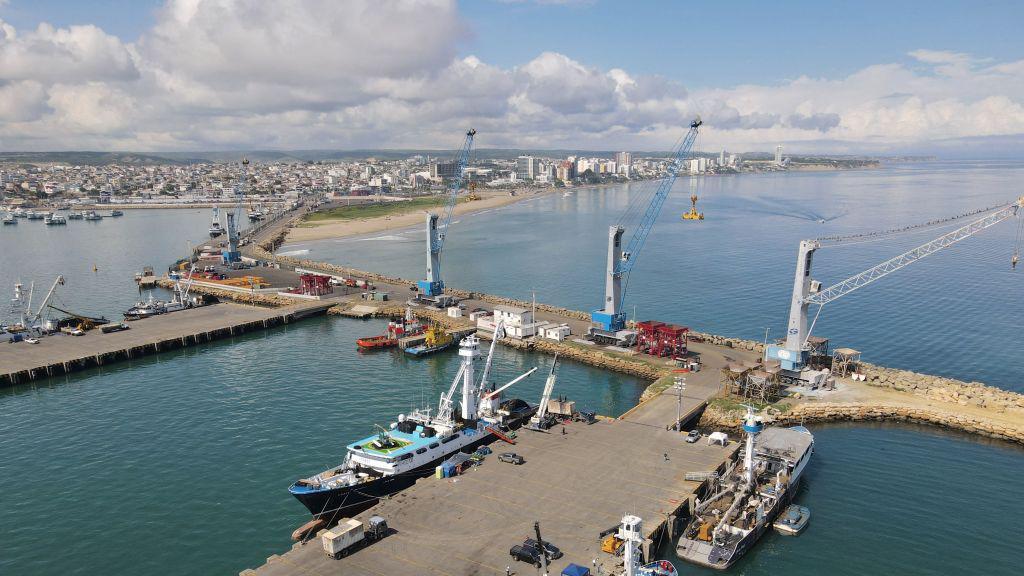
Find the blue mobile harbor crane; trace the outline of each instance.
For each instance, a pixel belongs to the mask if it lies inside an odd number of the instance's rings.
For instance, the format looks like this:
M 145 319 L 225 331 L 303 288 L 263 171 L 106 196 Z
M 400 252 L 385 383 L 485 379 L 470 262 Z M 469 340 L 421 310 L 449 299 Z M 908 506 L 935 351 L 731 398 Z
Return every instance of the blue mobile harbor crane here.
M 242 210 L 244 196 L 247 185 L 247 170 L 249 162 L 248 159 L 243 157 L 239 181 L 234 188 L 233 192 L 236 198 L 236 205 L 226 213 L 227 219 L 228 249 L 222 256 L 224 264 L 229 265 L 241 260 L 239 249 L 239 245 L 240 233 L 236 219 Z
M 635 339 L 635 332 L 624 330 L 625 326 L 626 316 L 622 309 L 625 294 L 622 284 L 623 276 L 627 279 L 673 185 L 678 172 L 690 153 L 702 122 L 699 116 L 691 122 L 689 130 L 677 147 L 673 150 L 672 159 L 667 168 L 667 175 L 662 179 L 648 205 L 641 221 L 624 251 L 621 246 L 624 228 L 617 224 L 609 227 L 609 240 L 604 308 L 592 312 L 591 317 L 593 324 L 588 331 L 591 339 L 598 342 L 622 345 L 631 345 Z M 628 207 L 627 214 L 631 211 Z
M 439 216 L 428 212 L 426 216 L 427 264 L 426 278 L 417 282 L 417 288 L 419 292 L 418 300 L 427 303 L 440 307 L 446 306 L 450 299 L 444 295 L 444 284 L 440 274 L 440 256 L 459 191 L 463 184 L 465 169 L 468 163 L 470 152 L 476 132 L 474 128 L 466 132 L 464 143 L 456 158 L 454 172 L 451 179 L 448 198 L 446 203 L 443 223 L 438 227 Z

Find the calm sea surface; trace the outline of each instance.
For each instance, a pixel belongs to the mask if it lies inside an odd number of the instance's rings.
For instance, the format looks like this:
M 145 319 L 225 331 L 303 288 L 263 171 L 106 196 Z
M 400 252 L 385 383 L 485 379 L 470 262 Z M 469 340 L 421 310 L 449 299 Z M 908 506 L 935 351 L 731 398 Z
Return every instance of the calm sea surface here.
M 0 534 L 0 574 L 233 574 L 289 547 L 288 535 L 307 515 L 285 490 L 294 478 L 336 463 L 344 445 L 424 400 L 433 403 L 455 375 L 457 359 L 451 354 L 414 362 L 394 353 L 358 354 L 354 338 L 379 331 L 382 323 L 320 318 L 285 327 L 0 391 Z M 762 338 L 765 325 L 778 335 L 784 323 L 798 238 L 885 228 L 962 212 L 1013 198 L 1024 167 L 1016 164 L 921 164 L 861 172 L 786 174 L 702 179 L 697 188 L 707 220 L 699 224 L 678 221 L 690 185 L 685 181 L 666 207 L 633 276 L 627 302 L 642 317 L 650 316 L 727 334 Z M 816 428 L 816 455 L 800 500 L 815 512 L 810 529 L 798 539 L 769 536 L 732 574 L 880 574 L 1013 573 L 1020 556 L 1014 540 L 1024 510 L 1007 483 L 1024 476 L 1024 450 L 924 428 L 888 427 Z M 871 361 L 983 381 L 1020 391 L 1020 278 L 1008 268 L 1015 227 L 1008 222 L 826 307 L 816 332 L 862 350 Z M 601 300 L 605 231 L 637 188 L 610 188 L 542 198 L 460 220 L 445 247 L 445 277 L 449 284 L 517 296 L 588 309 Z M 15 230 L 0 229 L 0 291 L 7 292 L 18 278 L 47 286 L 58 272 L 69 278 L 60 300 L 72 310 L 115 316 L 140 297 L 130 277 L 145 264 L 161 270 L 207 229 L 210 211 L 135 211 L 96 224 L 73 221 L 62 230 L 23 220 Z M 422 273 L 421 231 L 285 247 L 318 258 L 415 277 Z M 618 413 L 633 405 L 646 383 L 567 362 L 560 369 L 559 389 L 602 413 Z M 930 237 L 926 234 L 897 242 L 822 250 L 815 264 L 819 280 L 838 280 Z M 501 349 L 497 377 L 505 380 L 551 359 Z M 515 387 L 527 399 L 539 396 L 543 379 L 537 375 Z
M 762 340 L 768 327 L 772 338 L 784 336 L 799 239 L 893 229 L 1009 202 L 1022 193 L 1024 163 L 925 163 L 890 166 L 875 170 L 786 173 L 679 179 L 627 283 L 626 310 L 640 319 L 653 318 L 719 334 Z M 987 383 L 1013 390 L 1024 390 L 1018 358 L 1024 345 L 1024 265 L 1013 271 L 1010 265 L 1018 222 L 1005 222 L 824 307 L 813 333 L 831 338 L 833 345 L 861 349 L 865 361 Z M 469 217 L 455 217 L 443 255 L 443 277 L 449 285 L 530 300 L 535 290 L 537 300 L 583 310 L 599 308 L 603 299 L 608 226 L 616 221 L 631 198 L 646 189 L 642 185 L 578 190 L 568 197 L 556 194 Z M 416 279 L 424 274 L 423 230 L 415 229 L 349 239 L 285 245 L 281 251 Z M 828 286 L 952 229 L 947 227 L 876 242 L 820 249 L 814 258 L 814 276 Z M 682 221 L 678 216 L 688 209 L 691 189 L 700 196 L 699 207 L 707 216 L 703 222 Z

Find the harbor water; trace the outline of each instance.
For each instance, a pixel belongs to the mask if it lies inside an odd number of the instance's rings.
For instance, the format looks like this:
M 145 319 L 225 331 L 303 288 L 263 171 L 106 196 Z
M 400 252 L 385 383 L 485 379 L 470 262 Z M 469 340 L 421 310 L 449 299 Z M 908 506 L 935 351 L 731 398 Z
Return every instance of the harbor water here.
M 0 574 L 234 574 L 288 548 L 290 531 L 306 519 L 306 512 L 286 491 L 292 480 L 338 462 L 344 445 L 422 402 L 434 403 L 458 370 L 453 352 L 414 361 L 392 352 L 359 354 L 354 339 L 381 331 L 382 322 L 322 318 L 0 391 L 0 481 L 6 487 L 0 529 L 5 536 Z M 641 318 L 650 316 L 730 335 L 763 338 L 766 325 L 778 336 L 785 322 L 798 238 L 890 228 L 1012 199 L 1024 168 L 1014 164 L 920 164 L 853 172 L 786 173 L 700 179 L 697 183 L 705 222 L 679 222 L 690 187 L 686 181 L 670 200 L 635 271 L 627 300 Z M 1014 574 L 1019 554 L 1013 543 L 1023 509 L 1005 489 L 1008 480 L 1024 475 L 1024 450 L 923 427 L 817 427 L 815 453 L 800 500 L 814 511 L 807 533 L 791 539 L 770 535 L 730 574 L 900 573 L 905 574 L 973 573 Z M 1022 389 L 1016 350 L 1021 349 L 1020 278 L 1009 269 L 1014 227 L 1006 223 L 826 307 L 815 332 L 864 351 L 866 360 Z M 637 188 L 577 189 L 571 197 L 547 196 L 479 215 L 458 217 L 446 247 L 444 276 L 451 285 L 545 301 L 586 309 L 601 301 L 605 231 Z M 27 223 L 0 232 L 0 290 L 9 290 L 17 278 L 46 286 L 58 272 L 69 278 L 61 297 L 71 310 L 114 316 L 139 298 L 131 276 L 147 264 L 161 271 L 184 250 L 186 239 L 204 237 L 210 211 L 133 211 L 95 224 L 93 234 L 59 237 L 81 221 L 41 239 Z M 317 258 L 417 278 L 422 272 L 422 230 L 284 247 Z M 565 361 L 556 390 L 604 414 L 618 414 L 634 404 L 646 383 Z M 837 281 L 937 233 L 820 251 L 815 276 Z M 501 350 L 497 375 L 506 379 L 551 359 Z M 544 377 L 538 374 L 513 388 L 535 402 Z
M 624 311 L 640 320 L 657 319 L 713 333 L 759 340 L 784 336 L 800 239 L 887 230 L 939 219 L 1015 200 L 1021 193 L 1024 163 L 995 163 L 928 163 L 889 165 L 873 170 L 775 173 L 678 179 L 628 281 Z M 831 338 L 834 346 L 861 349 L 864 361 L 985 383 L 1017 391 L 1024 390 L 1018 360 L 1024 341 L 1019 319 L 1024 318 L 1024 267 L 1011 268 L 1017 220 L 1000 224 L 824 307 L 813 333 Z M 568 197 L 556 193 L 469 217 L 454 217 L 442 259 L 442 275 L 448 285 L 529 300 L 536 294 L 537 301 L 583 310 L 599 308 L 603 299 L 608 226 L 616 222 L 631 198 L 650 190 L 651 182 L 619 187 L 578 188 Z M 423 275 L 424 230 L 418 228 L 375 234 L 367 237 L 286 244 L 281 251 L 414 279 Z M 949 226 L 875 241 L 820 249 L 814 259 L 814 277 L 828 286 L 953 229 Z M 705 221 L 682 221 L 691 192 L 698 194 Z

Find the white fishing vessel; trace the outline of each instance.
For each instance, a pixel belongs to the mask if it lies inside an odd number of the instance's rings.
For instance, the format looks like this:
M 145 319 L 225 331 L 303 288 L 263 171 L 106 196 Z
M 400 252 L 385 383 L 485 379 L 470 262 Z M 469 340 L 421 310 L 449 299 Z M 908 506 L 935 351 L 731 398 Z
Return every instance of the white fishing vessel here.
M 521 399 L 501 400 L 501 392 L 533 373 L 537 368 L 532 369 L 495 390 L 487 390 L 487 382 L 497 338 L 493 339 L 481 377 L 477 381 L 474 363 L 480 357 L 478 337 L 471 335 L 462 340 L 459 351 L 461 366 L 446 394 L 441 396 L 436 415 L 432 415 L 429 408 L 415 410 L 409 415 L 400 414 L 388 428 L 378 427 L 378 432 L 348 445 L 342 464 L 294 482 L 288 490 L 316 517 L 352 514 L 373 504 L 378 499 L 409 487 L 419 478 L 430 474 L 447 458 L 462 451 L 471 451 L 504 435 L 502 431 L 521 425 L 536 409 Z M 461 411 L 455 411 L 455 395 L 461 382 Z
M 798 488 L 804 470 L 813 452 L 813 435 L 803 426 L 788 428 L 764 427 L 761 417 L 755 414 L 753 408 L 748 407 L 742 427 L 746 436 L 741 461 L 734 464 L 721 479 L 712 483 L 710 496 L 694 506 L 693 516 L 677 543 L 676 553 L 682 559 L 695 564 L 721 570 L 729 568 L 750 549 L 792 500 Z
M 2 221 L 4 225 L 17 225 L 18 223 L 17 219 L 13 213 L 8 213 L 4 216 Z
M 215 238 L 221 236 L 224 231 L 220 221 L 219 208 L 214 206 L 212 210 L 212 221 L 211 225 L 209 229 L 209 234 L 211 238 Z
M 73 211 L 68 214 L 67 218 L 71 220 L 82 220 L 83 218 L 83 212 Z
M 103 217 L 94 211 L 89 209 L 84 216 L 84 220 L 89 221 L 100 221 Z
M 67 219 L 63 216 L 51 213 L 46 215 L 44 219 L 44 223 L 49 226 L 56 225 L 67 225 Z

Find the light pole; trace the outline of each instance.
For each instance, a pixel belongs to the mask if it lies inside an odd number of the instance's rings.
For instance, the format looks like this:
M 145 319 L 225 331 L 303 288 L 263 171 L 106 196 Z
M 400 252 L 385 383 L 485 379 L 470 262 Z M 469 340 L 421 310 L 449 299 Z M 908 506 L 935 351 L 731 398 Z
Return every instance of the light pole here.
M 765 327 L 765 335 L 763 345 L 763 359 L 766 363 L 767 359 L 767 343 L 770 331 L 770 327 Z
M 674 384 L 673 388 L 677 391 L 677 417 L 675 427 L 676 430 L 681 432 L 681 413 L 683 393 L 685 389 L 685 376 L 681 375 L 677 375 L 674 379 Z

